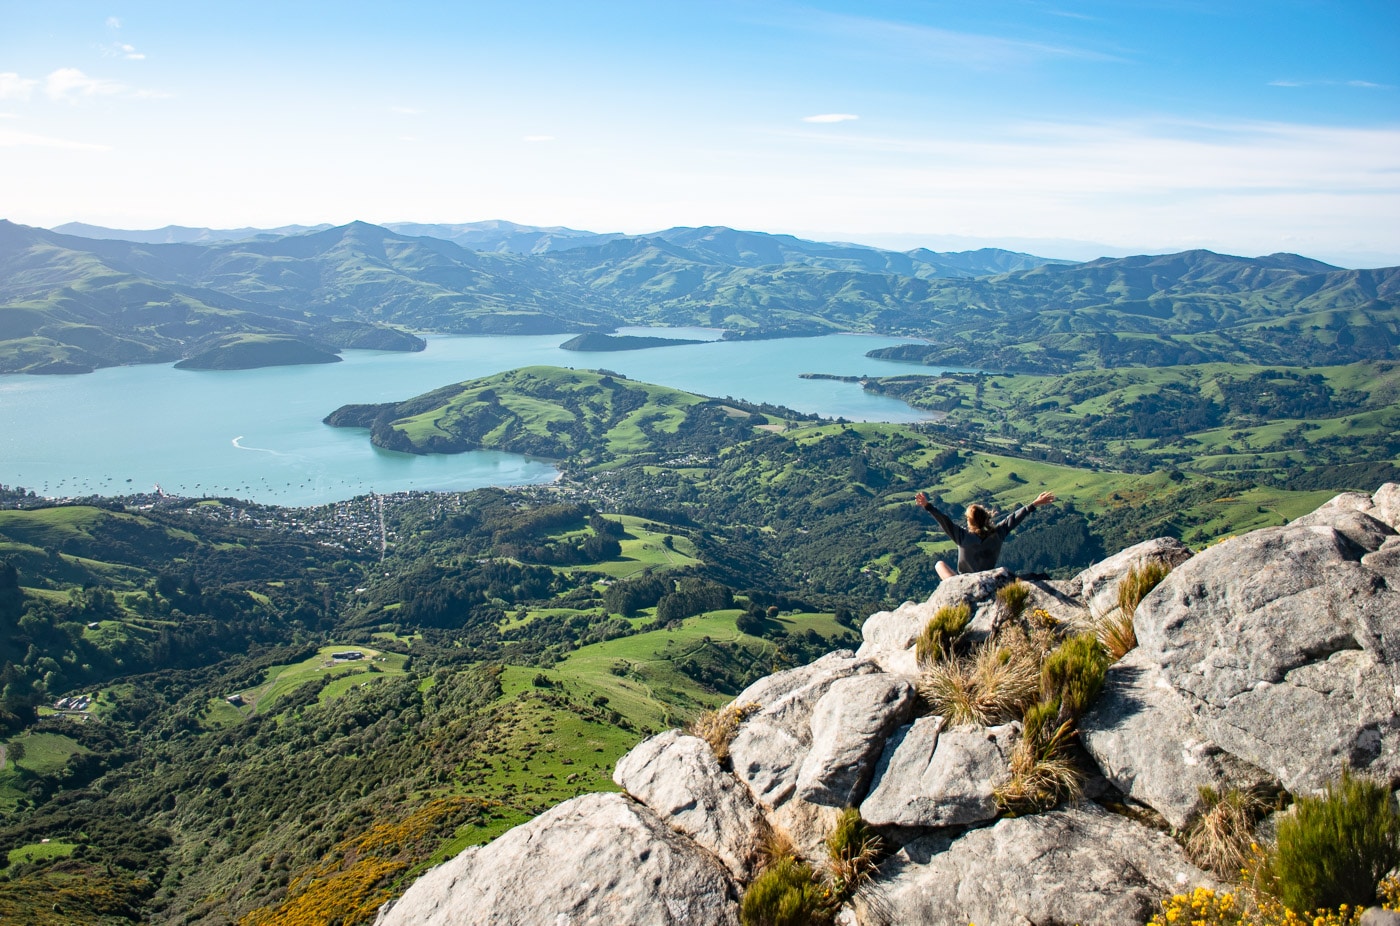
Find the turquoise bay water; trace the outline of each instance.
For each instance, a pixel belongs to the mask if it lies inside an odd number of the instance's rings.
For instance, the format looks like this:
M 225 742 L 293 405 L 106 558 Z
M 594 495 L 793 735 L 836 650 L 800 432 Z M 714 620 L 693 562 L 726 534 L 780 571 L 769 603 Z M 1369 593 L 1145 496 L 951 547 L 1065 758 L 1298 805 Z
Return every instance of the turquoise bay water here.
M 23 486 L 45 496 L 116 495 L 150 491 L 157 484 L 173 495 L 238 497 L 298 507 L 341 500 L 372 491 L 453 490 L 549 482 L 558 474 L 548 462 L 495 452 L 421 456 L 384 451 L 371 446 L 366 430 L 329 428 L 321 419 L 343 404 L 399 401 L 448 384 L 523 366 L 539 364 L 617 371 L 631 378 L 709 395 L 785 405 L 801 411 L 852 420 L 913 421 L 928 417 L 897 400 L 866 394 L 857 384 L 799 378 L 805 372 L 851 376 L 908 373 L 910 366 L 865 358 L 865 351 L 903 342 L 897 339 L 851 335 L 750 342 L 722 342 L 705 329 L 625 329 L 621 332 L 701 339 L 708 343 L 634 351 L 583 353 L 559 350 L 566 335 L 499 337 L 432 337 L 420 354 L 346 350 L 343 363 L 233 371 L 185 371 L 165 365 L 123 366 L 75 376 L 0 376 L 0 485 Z

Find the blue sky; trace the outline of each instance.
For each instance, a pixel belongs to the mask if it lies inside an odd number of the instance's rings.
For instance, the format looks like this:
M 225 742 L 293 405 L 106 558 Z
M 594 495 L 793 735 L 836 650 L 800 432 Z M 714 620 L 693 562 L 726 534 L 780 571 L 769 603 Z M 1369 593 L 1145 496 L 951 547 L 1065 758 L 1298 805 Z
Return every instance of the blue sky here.
M 1238 2 L 782 2 L 566 0 L 562 2 L 85 2 L 0 0 L 0 218 L 47 227 L 74 220 L 129 229 L 180 225 L 230 227 L 370 221 L 463 222 L 491 219 L 635 234 L 677 225 L 713 224 L 902 248 L 952 249 L 996 245 L 1073 258 L 1203 247 L 1247 256 L 1288 250 L 1350 266 L 1400 265 L 1400 1 Z

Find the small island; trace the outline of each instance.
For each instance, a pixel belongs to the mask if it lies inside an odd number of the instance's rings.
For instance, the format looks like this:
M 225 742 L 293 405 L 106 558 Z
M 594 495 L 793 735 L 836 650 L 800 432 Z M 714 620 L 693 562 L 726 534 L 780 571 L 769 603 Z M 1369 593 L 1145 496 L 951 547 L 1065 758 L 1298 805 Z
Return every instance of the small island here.
M 644 336 L 624 336 L 591 332 L 576 336 L 560 345 L 560 349 L 584 352 L 596 352 L 636 350 L 678 345 L 707 343 L 700 340 L 667 338 Z
M 211 348 L 176 363 L 176 369 L 209 370 L 241 370 L 275 366 L 340 362 L 342 358 L 331 350 L 298 338 L 289 336 L 254 334 L 242 334 L 223 339 Z

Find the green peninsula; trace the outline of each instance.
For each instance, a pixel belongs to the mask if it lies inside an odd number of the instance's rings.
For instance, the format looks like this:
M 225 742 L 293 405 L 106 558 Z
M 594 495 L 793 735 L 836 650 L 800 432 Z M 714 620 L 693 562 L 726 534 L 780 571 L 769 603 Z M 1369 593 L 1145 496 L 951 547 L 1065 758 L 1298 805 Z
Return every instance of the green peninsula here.
M 452 385 L 397 403 L 342 406 L 323 420 L 332 426 L 367 428 L 376 447 L 412 453 L 453 453 L 479 449 L 493 449 L 573 462 L 589 467 L 634 461 L 647 456 L 710 453 L 750 435 L 755 427 L 771 423 L 758 407 L 731 400 L 721 401 L 674 389 L 628 380 L 617 374 L 536 365 Z M 804 417 L 795 412 L 779 410 L 794 418 Z

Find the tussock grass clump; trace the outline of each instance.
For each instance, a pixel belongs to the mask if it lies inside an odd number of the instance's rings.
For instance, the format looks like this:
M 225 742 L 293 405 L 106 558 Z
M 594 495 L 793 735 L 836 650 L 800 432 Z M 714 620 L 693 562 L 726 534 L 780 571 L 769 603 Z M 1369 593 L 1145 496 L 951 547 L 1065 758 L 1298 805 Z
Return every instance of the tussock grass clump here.
M 965 602 L 958 605 L 942 607 L 934 614 L 916 641 L 916 657 L 920 665 L 926 666 L 952 655 L 954 647 L 965 631 L 972 618 L 972 608 Z
M 1201 812 L 1189 823 L 1184 836 L 1184 848 L 1192 862 L 1227 879 L 1237 878 L 1250 861 L 1254 826 L 1271 808 L 1270 803 L 1253 790 L 1231 789 L 1222 794 L 1212 788 L 1204 786 L 1199 790 L 1203 806 Z
M 862 819 L 857 809 L 845 808 L 826 840 L 827 858 L 820 873 L 799 859 L 791 840 L 778 831 L 771 832 L 759 849 L 762 871 L 745 892 L 741 906 L 741 920 L 744 926 L 827 926 L 833 922 L 839 909 L 873 874 L 883 848 L 880 839 Z
M 994 791 L 993 796 L 1001 810 L 1013 813 L 1029 813 L 1047 810 L 1066 800 L 1077 800 L 1082 794 L 1083 774 L 1068 752 L 1073 735 L 1072 721 L 1057 722 L 1059 707 L 1057 703 L 1040 701 L 1027 710 L 1023 720 L 1022 736 L 1013 749 L 1010 761 L 1010 779 Z
M 1172 571 L 1172 566 L 1162 560 L 1148 559 L 1132 567 L 1118 585 L 1116 592 L 1116 610 L 1131 616 L 1145 597 Z
M 781 859 L 761 873 L 749 886 L 744 895 L 741 906 L 741 922 L 746 926 L 825 926 L 833 921 L 835 912 L 830 905 L 830 892 L 810 866 L 792 857 Z
M 1106 653 L 1093 633 L 1084 633 L 1067 639 L 1047 657 L 1042 667 L 1040 682 L 1041 701 L 1058 704 L 1060 721 L 1076 721 L 1095 700 L 1102 688 L 1109 662 Z
M 729 756 L 729 745 L 738 731 L 739 725 L 747 718 L 761 709 L 761 705 L 754 703 L 740 705 L 732 703 L 720 709 L 705 711 L 694 719 L 687 727 L 687 733 L 705 740 L 709 744 L 717 759 L 724 762 Z
M 1116 603 L 1108 612 L 1096 618 L 1092 628 L 1112 661 L 1117 661 L 1137 646 L 1133 616 L 1139 604 L 1170 572 L 1172 567 L 1163 561 L 1147 560 L 1132 567 L 1116 588 Z
M 998 626 L 1019 622 L 1025 612 L 1029 598 L 1031 589 L 1027 583 L 1018 579 L 1003 587 L 997 591 L 996 598 L 999 610 L 997 622 Z
M 1322 797 L 1298 797 L 1293 813 L 1279 820 L 1276 844 L 1269 858 L 1268 869 L 1275 882 L 1277 895 L 1284 905 L 1296 911 L 1347 904 L 1352 905 L 1374 903 L 1381 879 L 1400 862 L 1400 813 L 1396 812 L 1389 789 L 1379 782 L 1344 772 L 1340 780 L 1329 785 Z
M 1030 649 L 1001 645 L 988 640 L 967 656 L 959 658 L 945 658 L 929 666 L 921 676 L 917 688 L 934 713 L 944 716 L 949 725 L 970 724 L 990 726 L 1017 719 L 1036 700 L 1040 677 L 1039 665 Z
M 834 893 L 841 898 L 847 898 L 872 877 L 883 848 L 882 841 L 865 822 L 856 808 L 845 808 L 826 841 L 828 851 L 827 876 Z

